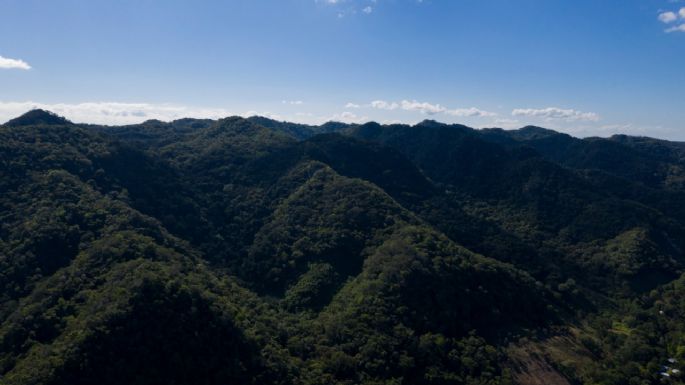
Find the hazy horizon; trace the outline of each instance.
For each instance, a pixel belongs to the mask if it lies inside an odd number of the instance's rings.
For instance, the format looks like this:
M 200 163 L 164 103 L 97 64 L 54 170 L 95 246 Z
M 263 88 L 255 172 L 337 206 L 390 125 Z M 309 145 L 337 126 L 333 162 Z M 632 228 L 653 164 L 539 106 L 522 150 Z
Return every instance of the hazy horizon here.
M 513 128 L 535 125 L 582 137 L 627 134 L 685 141 L 685 100 L 682 96 L 685 35 L 685 2 L 678 0 L 653 0 L 552 2 L 499 0 L 451 2 L 432 0 L 273 0 L 189 3 L 182 1 L 162 2 L 158 0 L 120 2 L 63 0 L 51 2 L 4 0 L 0 17 L 0 121 L 7 121 L 34 107 L 53 111 L 74 121 L 113 125 L 137 123 L 150 119 L 209 118 L 256 115 L 303 124 L 321 124 L 327 121 L 397 123 L 411 124 L 428 119 L 471 126 Z
M 135 123 L 131 123 L 130 125 L 140 124 L 150 121 L 160 121 L 166 123 L 171 123 L 175 121 L 187 119 L 196 119 L 200 120 L 205 119 L 216 121 L 223 119 L 238 117 L 243 119 L 258 118 L 265 118 L 281 122 L 301 124 L 314 127 L 321 126 L 330 123 L 341 123 L 353 125 L 362 125 L 372 123 L 384 125 L 396 124 L 414 126 L 426 121 L 434 121 L 440 124 L 449 124 L 462 125 L 477 130 L 501 129 L 507 131 L 515 131 L 530 127 L 535 127 L 560 132 L 543 126 L 531 125 L 525 125 L 518 127 L 503 128 L 494 126 L 490 127 L 473 127 L 459 123 L 447 123 L 429 117 L 417 122 L 384 123 L 373 120 L 362 122 L 352 122 L 348 123 L 338 120 L 330 120 L 317 124 L 298 123 L 285 120 L 274 119 L 267 116 L 259 115 L 234 115 L 201 118 L 185 117 L 181 117 L 167 120 L 155 119 L 147 119 L 141 122 Z M 647 137 L 655 139 L 672 141 L 685 143 L 685 141 L 661 138 L 654 136 L 636 134 L 632 135 L 623 133 L 614 133 L 604 136 L 595 135 L 579 136 L 572 133 L 567 134 L 580 139 L 589 138 L 607 138 L 616 135 L 627 135 L 637 137 Z M 115 127 L 120 126 L 129 125 L 129 124 L 109 124 L 95 123 L 84 121 L 73 121 L 67 118 L 72 123 L 76 125 L 98 125 Z M 36 108 L 24 112 L 6 121 L 0 121 L 0 126 L 5 124 L 16 118 L 35 110 L 42 110 L 44 109 Z M 62 117 L 65 117 L 50 110 L 43 110 Z

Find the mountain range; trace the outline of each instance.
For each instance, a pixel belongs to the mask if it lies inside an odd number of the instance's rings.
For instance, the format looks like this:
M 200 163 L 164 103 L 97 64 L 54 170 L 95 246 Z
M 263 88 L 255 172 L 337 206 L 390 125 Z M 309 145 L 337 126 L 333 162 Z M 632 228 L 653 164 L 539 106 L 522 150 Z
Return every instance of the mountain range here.
M 78 125 L 47 111 L 33 110 L 0 126 L 0 384 L 433 384 L 610 385 L 683 384 L 685 354 L 685 143 L 642 137 L 578 138 L 531 125 L 517 130 L 479 129 L 427 120 L 415 125 L 348 124 L 332 122 L 317 126 L 275 121 L 264 117 L 154 121 L 125 126 Z

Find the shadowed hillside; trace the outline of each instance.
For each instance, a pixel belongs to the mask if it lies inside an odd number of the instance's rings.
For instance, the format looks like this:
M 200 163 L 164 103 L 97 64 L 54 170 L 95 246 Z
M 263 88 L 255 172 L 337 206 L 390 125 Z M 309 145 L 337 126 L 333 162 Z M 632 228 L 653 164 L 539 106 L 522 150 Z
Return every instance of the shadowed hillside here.
M 153 121 L 120 127 L 77 124 L 37 109 L 0 126 L 0 383 L 5 384 L 359 384 L 534 384 L 552 381 L 564 384 L 660 384 L 668 370 L 670 384 L 682 383 L 677 372 L 685 361 L 684 281 L 685 263 L 685 147 L 682 143 L 623 136 L 581 139 L 537 127 L 478 130 L 426 120 L 416 126 L 332 123 L 310 126 L 254 117 L 247 119 Z

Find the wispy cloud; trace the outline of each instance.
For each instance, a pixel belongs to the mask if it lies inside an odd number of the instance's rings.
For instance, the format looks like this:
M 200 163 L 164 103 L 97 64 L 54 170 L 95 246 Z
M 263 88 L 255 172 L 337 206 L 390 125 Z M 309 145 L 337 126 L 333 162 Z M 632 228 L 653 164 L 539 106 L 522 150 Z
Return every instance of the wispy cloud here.
M 433 104 L 426 102 L 421 102 L 414 100 L 403 100 L 400 102 L 392 102 L 381 100 L 371 101 L 370 106 L 375 109 L 390 110 L 394 110 L 401 109 L 407 111 L 414 111 L 432 115 L 446 111 L 446 108 L 438 104 Z
M 499 118 L 501 119 L 496 119 L 494 122 L 498 127 L 507 129 L 518 128 L 522 125 L 520 123 L 518 120 L 514 119 L 504 118 Z
M 15 59 L 7 58 L 0 56 L 0 69 L 15 69 L 28 70 L 32 68 L 28 63 L 24 61 L 19 59 Z
M 398 109 L 400 105 L 397 103 L 393 102 L 389 102 L 381 100 L 375 100 L 370 103 L 371 108 L 386 110 L 394 110 Z
M 439 104 L 432 104 L 427 102 L 423 102 L 403 100 L 400 104 L 402 109 L 408 111 L 417 111 L 426 114 L 432 115 L 440 113 L 445 112 L 447 109 Z
M 542 118 L 548 120 L 581 121 L 596 121 L 600 120 L 600 116 L 598 114 L 591 112 L 584 112 L 572 109 L 565 109 L 554 107 L 546 107 L 548 108 L 537 109 L 531 108 L 519 109 L 515 109 L 511 112 L 513 116 L 520 116 Z
M 664 12 L 659 14 L 658 16 L 658 20 L 664 23 L 670 23 L 675 21 L 678 19 L 678 15 L 674 12 L 668 11 L 669 12 Z
M 356 123 L 358 124 L 368 122 L 369 118 L 365 116 L 360 116 L 354 113 L 347 111 L 337 114 L 336 114 L 325 120 L 328 121 L 335 121 L 347 123 Z
M 666 24 L 670 24 L 676 22 L 680 19 L 681 20 L 685 20 L 685 7 L 681 7 L 678 11 L 667 11 L 659 13 L 658 20 Z M 666 29 L 665 31 L 666 33 L 679 32 L 685 32 L 685 21 L 679 24 Z
M 293 105 L 303 105 L 304 103 L 303 101 L 299 100 L 282 100 L 282 104 Z
M 397 1 L 365 0 L 314 0 L 315 3 L 330 7 L 336 10 L 336 13 L 339 18 L 343 18 L 349 15 L 362 14 L 369 15 L 375 12 L 383 2 L 383 5 L 390 4 Z M 416 4 L 423 4 L 424 0 L 403 0 L 406 2 L 412 2 Z
M 444 111 L 449 115 L 460 117 L 492 117 L 498 115 L 492 112 L 486 111 L 473 107 L 469 108 L 464 108 Z
M 381 100 L 375 100 L 370 103 L 370 106 L 375 109 L 388 110 L 394 110 L 401 109 L 407 111 L 414 111 L 432 115 L 446 111 L 446 108 L 438 104 L 433 104 L 426 102 L 421 102 L 414 100 L 403 100 L 400 102 L 393 102 Z
M 400 109 L 406 111 L 410 111 L 419 112 L 423 114 L 434 115 L 442 113 L 453 116 L 462 117 L 489 117 L 496 116 L 496 113 L 483 110 L 474 107 L 468 108 L 463 108 L 449 109 L 446 107 L 439 104 L 434 104 L 427 102 L 422 102 L 414 100 L 403 100 L 399 102 L 381 100 L 377 100 L 371 102 L 368 106 L 375 109 L 388 110 L 396 110 Z
M 685 23 L 677 26 L 672 27 L 667 29 L 666 30 L 667 33 L 678 32 L 685 32 Z

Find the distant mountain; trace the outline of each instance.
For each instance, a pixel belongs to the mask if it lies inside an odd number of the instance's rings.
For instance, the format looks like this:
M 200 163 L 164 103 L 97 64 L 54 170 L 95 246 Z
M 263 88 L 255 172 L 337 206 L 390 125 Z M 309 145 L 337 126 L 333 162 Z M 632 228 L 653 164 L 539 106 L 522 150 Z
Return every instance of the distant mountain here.
M 680 384 L 685 356 L 685 225 L 684 144 L 648 138 L 621 136 L 580 139 L 538 127 L 480 130 L 428 120 L 415 125 L 346 124 L 302 125 L 259 117 L 212 120 L 187 119 L 122 126 L 77 125 L 46 111 L 35 110 L 0 127 L 0 384 L 523 384 Z
M 24 114 L 5 123 L 6 126 L 13 127 L 32 125 L 66 125 L 71 123 L 66 119 L 54 113 L 39 109 L 35 109 Z
M 350 125 L 339 122 L 328 122 L 319 126 L 306 125 L 273 120 L 268 118 L 257 116 L 248 118 L 249 121 L 271 129 L 277 130 L 292 136 L 299 140 L 306 139 L 318 134 L 331 133 L 341 131 L 348 127 Z

